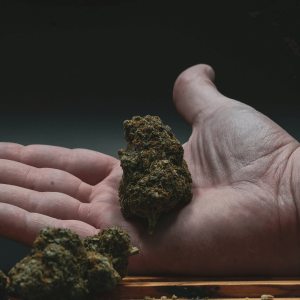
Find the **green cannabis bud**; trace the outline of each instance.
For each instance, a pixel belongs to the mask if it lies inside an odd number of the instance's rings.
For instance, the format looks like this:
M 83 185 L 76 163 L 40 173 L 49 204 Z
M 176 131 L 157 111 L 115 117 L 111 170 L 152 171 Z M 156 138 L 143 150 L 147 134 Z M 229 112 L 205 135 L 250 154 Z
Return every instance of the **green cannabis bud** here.
M 6 300 L 10 299 L 8 297 L 8 292 L 7 294 L 8 289 L 9 281 L 8 277 L 0 270 L 0 300 Z
M 119 281 L 127 275 L 128 260 L 129 256 L 130 256 L 139 252 L 138 248 L 130 246 L 130 238 L 127 232 L 118 227 L 113 226 L 103 229 L 98 235 L 90 236 L 84 238 L 83 241 L 84 247 L 89 251 L 95 252 L 103 256 L 107 257 L 111 264 L 113 269 L 117 272 L 120 277 Z M 108 289 L 100 289 L 103 290 L 110 290 Z
M 138 249 L 134 247 L 130 246 L 129 236 L 126 232 L 119 228 L 115 227 L 104 229 L 97 235 L 80 239 L 77 233 L 65 228 L 49 228 L 40 230 L 34 243 L 30 254 L 28 255 L 11 269 L 8 275 L 10 282 L 8 290 L 8 295 L 19 297 L 23 300 L 36 300 L 41 299 L 48 300 L 52 299 L 63 300 L 79 300 L 86 299 L 87 294 L 94 291 L 106 291 L 114 288 L 117 282 L 121 280 L 121 276 L 114 268 L 114 260 L 122 256 L 124 261 L 128 263 L 128 257 L 133 254 L 138 253 Z M 107 248 L 112 243 L 121 244 L 121 237 L 113 233 L 110 241 L 103 241 L 106 237 L 102 232 L 119 232 L 125 236 L 128 246 L 126 257 L 123 257 L 124 253 L 115 252 L 107 253 L 101 248 L 106 242 Z M 117 241 L 113 240 L 115 237 L 120 239 Z M 103 240 L 102 244 L 97 241 Z M 94 243 L 98 247 L 93 247 Z
M 82 272 L 86 267 L 86 259 L 87 255 L 85 249 L 82 244 L 81 240 L 77 234 L 68 229 L 60 228 L 56 229 L 48 228 L 40 230 L 34 243 L 31 252 L 11 269 L 8 275 L 10 279 L 9 294 L 17 295 L 24 300 L 30 299 L 34 300 L 41 299 L 82 299 L 88 293 L 87 282 L 82 276 Z
M 124 135 L 127 142 L 127 150 L 119 149 L 118 153 L 123 171 L 122 179 L 119 185 L 119 194 L 121 210 L 125 217 L 130 217 L 134 215 L 148 219 L 149 227 L 148 232 L 152 234 L 159 216 L 162 212 L 170 210 L 181 200 L 187 203 L 191 201 L 193 195 L 191 189 L 192 178 L 186 163 L 183 158 L 184 150 L 180 143 L 175 137 L 170 127 L 164 125 L 159 117 L 146 115 L 145 117 L 136 116 L 129 120 L 124 121 L 124 127 L 125 131 Z

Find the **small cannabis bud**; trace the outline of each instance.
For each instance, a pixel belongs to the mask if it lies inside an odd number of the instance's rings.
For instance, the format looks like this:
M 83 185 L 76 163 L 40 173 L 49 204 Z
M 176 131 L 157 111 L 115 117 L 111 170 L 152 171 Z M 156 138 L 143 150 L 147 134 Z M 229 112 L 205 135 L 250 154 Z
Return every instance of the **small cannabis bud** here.
M 118 227 L 112 226 L 111 227 L 104 229 L 96 235 L 86 237 L 82 240 L 83 244 L 87 251 L 91 251 L 107 257 L 111 264 L 113 269 L 117 272 L 120 277 L 119 281 L 127 275 L 128 260 L 129 256 L 139 253 L 138 248 L 130 246 L 130 238 L 127 232 Z M 110 290 L 105 288 L 99 290 Z
M 274 298 L 274 296 L 272 295 L 263 294 L 262 296 L 261 294 L 261 300 L 273 300 Z
M 137 248 L 130 246 L 129 235 L 121 229 L 116 227 L 112 227 L 105 229 L 97 235 L 91 237 L 87 237 L 81 240 L 78 234 L 68 229 L 58 228 L 49 228 L 40 230 L 29 255 L 22 260 L 11 269 L 8 275 L 10 280 L 8 291 L 9 295 L 20 297 L 23 300 L 36 300 L 41 299 L 48 300 L 52 299 L 63 300 L 78 300 L 85 299 L 86 295 L 94 290 L 105 291 L 113 289 L 119 280 L 121 280 L 121 276 L 114 267 L 114 262 L 122 257 L 124 265 L 128 266 L 128 256 L 139 252 Z M 118 244 L 123 244 L 122 235 L 126 240 L 127 248 L 126 255 L 122 251 L 118 253 Z M 116 245 L 111 247 L 117 251 L 107 252 L 107 250 L 112 243 Z M 110 239 L 105 240 L 106 236 L 106 232 L 111 232 Z M 122 270 L 123 274 L 126 273 L 125 266 Z M 106 249 L 102 249 L 102 245 L 106 245 Z
M 130 217 L 134 215 L 148 219 L 149 225 L 148 233 L 152 234 L 159 215 L 164 211 L 169 211 L 181 200 L 186 202 L 190 202 L 193 195 L 191 189 L 192 178 L 186 163 L 183 158 L 184 150 L 180 143 L 175 137 L 170 127 L 164 125 L 159 117 L 146 115 L 145 117 L 136 116 L 129 120 L 124 121 L 125 137 L 127 144 L 127 150 L 120 149 L 118 153 L 123 171 L 122 179 L 119 185 L 119 193 L 121 210 L 125 217 Z
M 10 299 L 8 298 L 7 289 L 9 284 L 9 280 L 7 276 L 0 270 L 0 300 L 6 300 Z

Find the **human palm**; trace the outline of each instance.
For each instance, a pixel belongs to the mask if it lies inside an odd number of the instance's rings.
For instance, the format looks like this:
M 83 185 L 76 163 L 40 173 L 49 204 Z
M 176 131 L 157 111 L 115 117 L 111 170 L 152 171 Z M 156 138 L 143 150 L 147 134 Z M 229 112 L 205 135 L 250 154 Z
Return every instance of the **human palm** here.
M 183 72 L 178 78 L 174 87 L 174 102 L 178 111 L 193 129 L 190 139 L 184 146 L 184 156 L 192 176 L 193 199 L 189 204 L 179 207 L 163 217 L 154 235 L 147 234 L 147 223 L 137 219 L 127 219 L 121 214 L 118 193 L 118 186 L 122 176 L 120 161 L 112 157 L 89 150 L 79 149 L 71 150 L 59 147 L 39 145 L 24 146 L 10 143 L 0 143 L 0 235 L 31 246 L 39 230 L 46 227 L 64 227 L 75 231 L 82 237 L 96 234 L 102 229 L 112 225 L 121 227 L 129 233 L 132 245 L 138 247 L 141 253 L 130 258 L 129 275 L 153 275 L 164 274 L 204 276 L 244 276 L 257 275 L 292 276 L 299 274 L 300 266 L 298 196 L 295 180 L 299 173 L 299 143 L 274 122 L 249 106 L 221 95 L 212 82 L 215 74 L 208 65 L 197 65 Z

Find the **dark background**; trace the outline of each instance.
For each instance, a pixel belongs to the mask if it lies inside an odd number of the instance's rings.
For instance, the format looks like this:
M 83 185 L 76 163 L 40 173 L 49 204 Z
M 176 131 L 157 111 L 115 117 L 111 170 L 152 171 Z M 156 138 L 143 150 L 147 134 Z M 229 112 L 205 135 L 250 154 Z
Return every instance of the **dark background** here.
M 74 148 L 85 148 L 99 151 L 118 158 L 117 151 L 126 146 L 123 136 L 123 121 L 137 115 L 158 115 L 173 131 L 183 145 L 188 139 L 192 129 L 179 117 L 172 100 L 172 89 L 177 76 L 187 68 L 200 63 L 210 64 L 214 69 L 216 74 L 215 83 L 219 91 L 226 96 L 244 102 L 273 119 L 300 142 L 299 96 L 300 70 L 300 1 L 292 0 L 277 1 L 273 0 L 230 1 L 218 0 L 197 1 L 155 0 L 150 1 L 134 0 L 123 1 L 111 0 L 94 2 L 90 1 L 32 1 L 0 0 L 0 141 L 24 144 L 46 144 Z M 30 248 L 16 242 L 0 237 L 0 268 L 10 268 L 27 254 Z

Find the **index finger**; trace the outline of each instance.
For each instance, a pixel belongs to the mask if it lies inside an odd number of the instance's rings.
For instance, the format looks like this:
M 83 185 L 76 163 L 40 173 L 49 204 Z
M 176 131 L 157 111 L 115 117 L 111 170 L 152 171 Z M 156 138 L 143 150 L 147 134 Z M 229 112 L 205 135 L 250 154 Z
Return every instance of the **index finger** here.
M 39 168 L 52 168 L 65 171 L 77 177 L 83 181 L 91 185 L 94 185 L 100 182 L 109 175 L 114 167 L 119 161 L 113 157 L 107 155 L 96 151 L 78 148 L 72 149 L 57 146 L 43 145 L 32 145 L 24 146 L 16 143 L 0 142 L 0 159 L 4 159 L 11 160 Z

